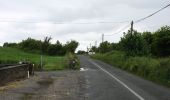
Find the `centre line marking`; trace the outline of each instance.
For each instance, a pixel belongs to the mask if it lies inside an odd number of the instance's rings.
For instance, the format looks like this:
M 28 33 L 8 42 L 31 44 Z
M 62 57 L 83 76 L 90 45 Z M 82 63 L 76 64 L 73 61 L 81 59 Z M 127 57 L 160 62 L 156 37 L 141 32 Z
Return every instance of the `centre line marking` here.
M 141 100 L 146 100 L 144 98 L 140 96 L 140 95 L 133 90 L 120 80 L 116 77 L 104 69 L 96 63 L 90 60 L 88 61 L 90 62 L 97 67 L 106 73 L 118 82 L 126 88 L 138 98 Z

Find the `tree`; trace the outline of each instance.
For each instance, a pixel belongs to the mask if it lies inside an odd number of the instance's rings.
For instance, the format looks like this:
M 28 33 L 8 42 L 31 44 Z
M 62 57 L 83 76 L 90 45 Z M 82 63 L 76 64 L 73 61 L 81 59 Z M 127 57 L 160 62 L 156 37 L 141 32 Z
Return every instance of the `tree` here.
M 41 46 L 42 42 L 40 40 L 36 40 L 31 38 L 27 38 L 29 39 L 24 40 L 21 42 L 19 44 L 20 49 L 29 51 L 33 52 L 31 51 L 40 51 L 41 50 Z
M 48 55 L 54 56 L 57 55 L 57 48 L 55 44 L 51 44 L 48 48 Z
M 153 41 L 153 36 L 151 32 L 143 32 L 142 35 L 144 39 L 147 43 L 149 45 L 151 45 Z
M 97 52 L 98 51 L 96 46 L 92 46 L 91 50 L 89 51 L 93 52 Z
M 66 54 L 66 53 L 63 46 L 62 45 L 58 40 L 56 43 L 57 44 L 51 44 L 48 48 L 48 53 L 49 55 L 53 55 L 54 57 L 54 55 L 61 56 Z
M 49 37 L 45 37 L 43 43 L 42 44 L 42 48 L 41 49 L 43 54 L 47 54 L 48 50 L 48 48 L 50 45 L 50 40 L 53 38 Z
M 111 44 L 107 41 L 100 43 L 99 47 L 99 51 L 100 53 L 104 53 L 108 52 L 112 50 L 111 48 Z
M 134 33 L 132 35 L 130 31 L 128 31 L 127 35 L 125 32 L 123 38 L 122 37 L 120 42 L 122 50 L 126 52 L 126 54 L 130 56 L 134 56 L 139 55 L 137 56 L 147 55 L 149 53 L 148 48 L 148 47 L 145 40 L 142 36 L 141 33 L 140 33 L 136 31 L 132 32 Z
M 77 41 L 73 40 L 71 40 L 71 41 L 66 43 L 65 46 L 66 52 L 76 53 L 75 52 L 75 51 L 79 44 Z
M 11 43 L 5 42 L 3 45 L 3 47 L 9 47 L 14 48 L 18 48 L 18 44 L 16 43 Z
M 113 43 L 109 44 L 111 45 L 111 50 L 120 50 L 120 48 L 119 43 Z
M 153 41 L 153 34 L 150 32 L 143 32 L 142 34 L 143 38 L 146 42 L 146 44 L 148 48 L 148 51 L 151 55 L 151 48 Z
M 56 54 L 57 55 L 62 56 L 60 55 L 65 55 L 65 51 L 63 46 L 62 45 L 58 40 L 55 45 L 56 47 L 56 51 L 57 49 Z
M 163 26 L 165 27 L 161 27 L 158 31 L 155 32 L 153 41 L 152 46 L 152 53 L 157 56 L 161 56 L 165 57 L 166 56 L 170 56 L 170 27 L 168 26 Z

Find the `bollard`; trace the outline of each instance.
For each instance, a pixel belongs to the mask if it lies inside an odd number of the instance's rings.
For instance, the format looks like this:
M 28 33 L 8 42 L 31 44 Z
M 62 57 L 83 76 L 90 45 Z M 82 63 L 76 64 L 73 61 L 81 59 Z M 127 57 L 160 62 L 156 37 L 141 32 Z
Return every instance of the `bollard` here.
M 29 77 L 29 69 L 27 72 L 28 74 L 28 79 Z

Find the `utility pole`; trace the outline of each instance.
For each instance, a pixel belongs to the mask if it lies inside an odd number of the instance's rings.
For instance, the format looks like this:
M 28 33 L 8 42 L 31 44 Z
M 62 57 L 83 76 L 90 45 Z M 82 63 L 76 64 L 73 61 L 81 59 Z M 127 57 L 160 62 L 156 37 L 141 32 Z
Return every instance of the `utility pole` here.
M 102 44 L 104 41 L 104 34 L 102 34 Z
M 131 32 L 131 36 L 133 33 L 133 26 L 134 22 L 132 20 L 131 25 L 131 31 L 130 29 Z
M 132 39 L 133 31 L 133 24 L 134 24 L 132 19 L 131 26 L 130 32 L 130 36 Z M 132 53 L 133 50 L 132 45 L 130 45 L 130 50 Z

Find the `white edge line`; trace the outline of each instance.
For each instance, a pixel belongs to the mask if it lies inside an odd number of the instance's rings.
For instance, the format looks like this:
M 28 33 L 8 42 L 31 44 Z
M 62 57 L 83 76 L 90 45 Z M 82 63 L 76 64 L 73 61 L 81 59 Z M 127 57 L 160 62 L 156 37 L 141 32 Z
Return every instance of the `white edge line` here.
M 137 93 L 133 90 L 120 80 L 110 73 L 97 64 L 94 62 L 90 60 L 88 61 L 90 62 L 100 69 L 106 73 L 118 82 L 126 88 L 137 97 L 141 100 L 146 100 L 142 97 Z

